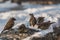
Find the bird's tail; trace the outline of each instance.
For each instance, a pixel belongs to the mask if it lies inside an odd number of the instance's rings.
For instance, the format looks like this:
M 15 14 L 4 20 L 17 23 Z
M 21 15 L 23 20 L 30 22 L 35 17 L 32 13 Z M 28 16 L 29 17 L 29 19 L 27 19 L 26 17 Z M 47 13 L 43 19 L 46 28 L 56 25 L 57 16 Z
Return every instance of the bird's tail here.
M 1 33 L 3 33 L 5 31 L 3 30 Z
M 52 22 L 51 24 L 55 23 L 56 22 Z

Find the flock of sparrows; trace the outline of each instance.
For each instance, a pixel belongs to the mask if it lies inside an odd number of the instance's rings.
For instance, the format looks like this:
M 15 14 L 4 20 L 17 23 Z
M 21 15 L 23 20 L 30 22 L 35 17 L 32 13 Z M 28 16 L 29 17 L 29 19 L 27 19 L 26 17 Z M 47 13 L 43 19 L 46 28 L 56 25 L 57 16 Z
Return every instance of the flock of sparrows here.
M 28 14 L 31 16 L 29 22 L 31 27 L 32 25 L 34 27 L 36 25 L 39 27 L 37 28 L 43 29 L 47 29 L 50 25 L 54 23 L 55 22 L 49 22 L 51 21 L 44 22 L 44 18 L 46 17 L 39 17 L 36 19 L 33 14 Z M 9 19 L 2 32 L 6 30 L 9 30 L 14 26 L 15 22 L 13 21 L 17 20 L 13 17 Z M 25 24 L 21 24 L 19 29 L 20 29 L 24 30 L 25 26 Z

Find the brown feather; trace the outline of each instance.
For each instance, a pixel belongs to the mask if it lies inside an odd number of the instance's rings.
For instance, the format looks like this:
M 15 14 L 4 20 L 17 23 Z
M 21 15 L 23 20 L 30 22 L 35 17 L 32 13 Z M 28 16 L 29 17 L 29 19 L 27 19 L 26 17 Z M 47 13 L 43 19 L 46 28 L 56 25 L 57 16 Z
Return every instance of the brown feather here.
M 14 25 L 14 21 L 17 19 L 13 18 L 10 18 L 6 25 L 5 26 L 3 30 L 3 31 L 11 29 Z
M 48 29 L 48 27 L 52 24 L 54 23 L 52 21 L 52 23 L 49 21 L 47 22 L 45 22 L 38 24 L 38 28 L 44 29 Z
M 38 17 L 37 22 L 37 24 L 44 22 L 44 17 Z
M 30 26 L 33 26 L 34 27 L 37 21 L 36 20 L 36 19 L 33 14 L 30 14 L 31 17 L 29 21 L 30 22 Z

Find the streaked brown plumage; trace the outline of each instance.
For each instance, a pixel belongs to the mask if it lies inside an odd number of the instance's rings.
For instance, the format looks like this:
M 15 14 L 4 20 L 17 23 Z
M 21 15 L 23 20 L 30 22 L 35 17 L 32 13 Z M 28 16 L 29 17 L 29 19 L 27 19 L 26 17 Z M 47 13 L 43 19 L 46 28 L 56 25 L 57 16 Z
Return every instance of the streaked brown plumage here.
M 36 20 L 36 19 L 33 14 L 29 14 L 31 17 L 29 21 L 30 22 L 30 26 L 33 26 L 34 27 L 37 21 Z
M 38 28 L 44 29 L 48 29 L 49 26 L 55 22 L 53 22 L 47 21 L 49 22 L 44 22 L 36 25 L 38 25 Z
M 21 24 L 19 27 L 19 32 L 21 33 L 26 32 L 26 28 L 25 24 Z
M 2 32 L 6 30 L 7 30 L 11 29 L 14 25 L 14 22 L 16 19 L 12 17 L 12 19 L 11 17 L 5 26 Z
M 21 24 L 19 27 L 19 29 L 25 29 L 26 28 L 25 24 Z
M 44 22 L 44 18 L 46 17 L 38 17 L 37 22 L 37 24 Z

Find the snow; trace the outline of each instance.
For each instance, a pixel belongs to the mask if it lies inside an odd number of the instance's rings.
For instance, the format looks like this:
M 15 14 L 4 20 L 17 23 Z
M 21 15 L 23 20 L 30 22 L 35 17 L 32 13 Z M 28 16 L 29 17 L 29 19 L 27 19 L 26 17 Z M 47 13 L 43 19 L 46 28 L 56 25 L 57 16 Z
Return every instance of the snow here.
M 0 3 L 0 12 L 3 11 L 7 11 L 11 8 L 13 8 L 19 6 L 15 3 L 11 3 L 11 1 L 8 1 L 4 3 Z
M 24 8 L 27 8 L 24 10 L 18 10 L 14 11 L 13 9 L 13 11 L 9 11 L 0 13 L 0 33 L 2 31 L 5 25 L 10 17 L 15 17 L 16 19 L 15 24 L 13 28 L 18 28 L 21 24 L 25 24 L 27 26 L 25 27 L 30 27 L 29 24 L 29 18 L 30 18 L 29 14 L 32 13 L 33 13 L 36 18 L 40 17 L 41 16 L 45 17 L 45 21 L 49 21 L 50 20 L 52 22 L 57 22 L 51 25 L 50 26 L 48 29 L 44 30 L 41 31 L 39 28 L 40 32 L 36 33 L 33 35 L 24 39 L 25 40 L 27 40 L 31 38 L 31 37 L 38 36 L 39 38 L 39 34 L 41 36 L 43 36 L 50 32 L 53 32 L 53 27 L 57 27 L 60 26 L 60 4 L 56 5 L 38 5 L 40 4 L 36 5 L 35 4 L 33 5 L 34 4 L 25 3 L 25 6 L 24 3 L 22 4 Z M 0 11 L 8 10 L 9 9 L 17 6 L 17 4 L 15 3 L 11 3 L 9 0 L 8 2 L 0 4 Z M 37 28 L 33 28 L 33 29 L 37 29 L 38 30 Z M 7 8 L 8 8 L 8 9 L 7 10 Z
M 34 37 L 43 37 L 48 33 L 53 32 L 53 28 L 52 27 L 54 26 L 51 25 L 48 29 L 40 31 L 42 30 L 39 31 L 41 32 L 37 32 L 30 36 L 22 40 L 30 40 Z

